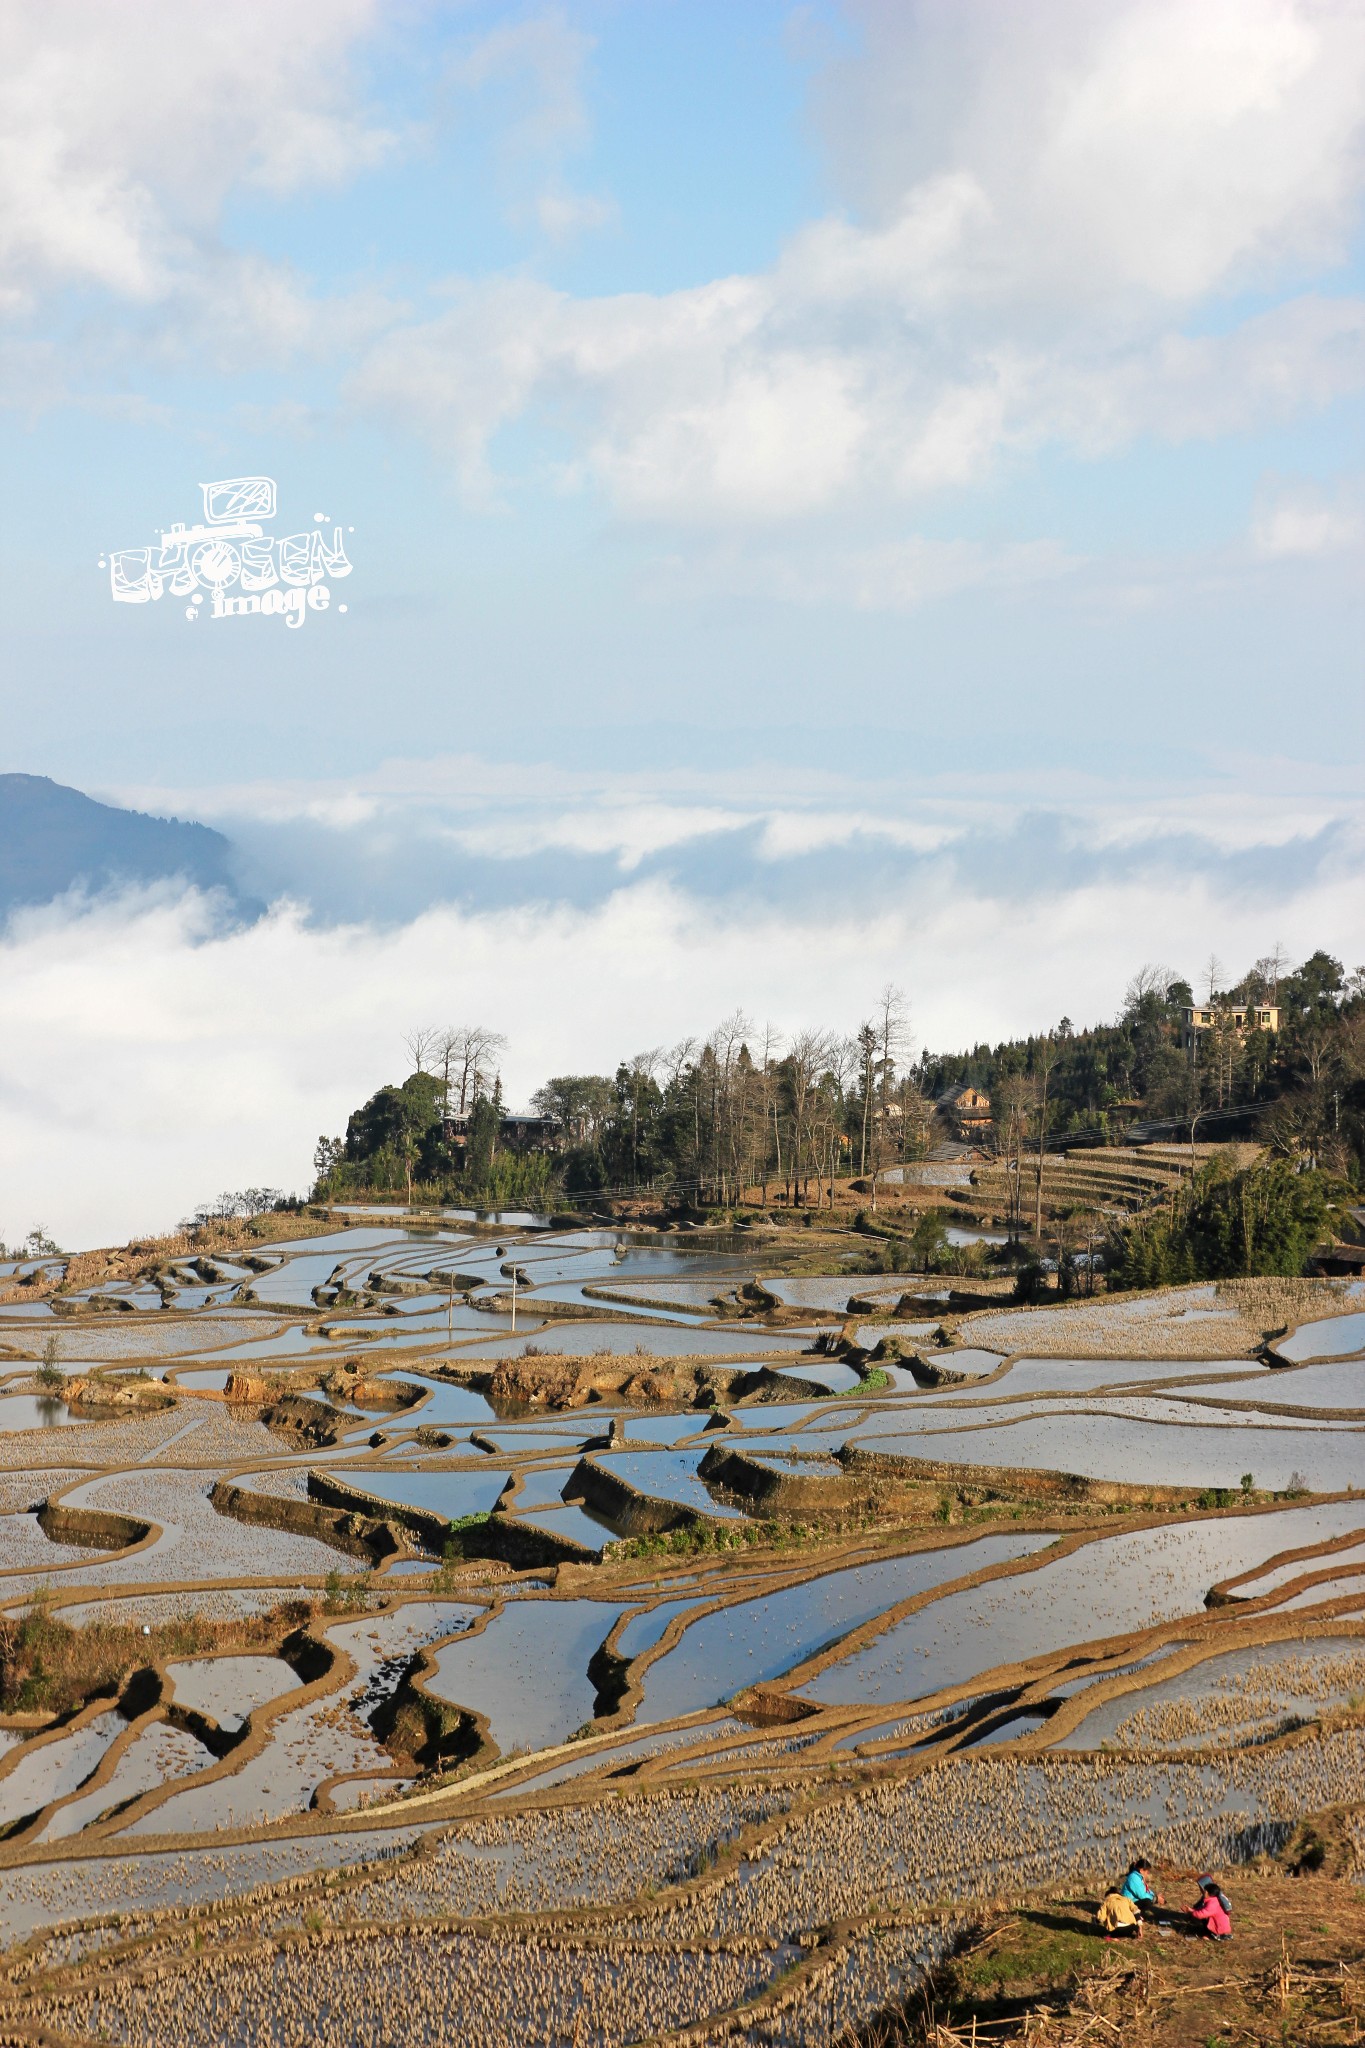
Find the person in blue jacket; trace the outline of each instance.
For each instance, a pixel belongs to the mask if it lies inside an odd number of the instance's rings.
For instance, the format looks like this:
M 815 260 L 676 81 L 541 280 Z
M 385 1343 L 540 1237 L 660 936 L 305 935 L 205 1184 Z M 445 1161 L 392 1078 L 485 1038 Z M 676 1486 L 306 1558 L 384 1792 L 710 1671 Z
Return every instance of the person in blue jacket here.
M 1155 1909 L 1164 1906 L 1164 1896 L 1153 1892 L 1148 1883 L 1151 1873 L 1151 1866 L 1144 1858 L 1136 1858 L 1131 1864 L 1121 1888 L 1124 1895 L 1129 1898 L 1144 1916 L 1153 1918 Z

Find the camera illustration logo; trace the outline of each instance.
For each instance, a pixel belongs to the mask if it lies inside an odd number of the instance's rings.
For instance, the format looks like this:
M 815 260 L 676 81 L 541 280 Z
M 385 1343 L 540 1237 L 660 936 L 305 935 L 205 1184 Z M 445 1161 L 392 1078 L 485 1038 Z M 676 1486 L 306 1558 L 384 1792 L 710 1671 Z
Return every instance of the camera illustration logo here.
M 274 520 L 277 509 L 276 481 L 268 477 L 243 477 L 202 484 L 203 522 L 189 527 L 179 522 L 161 532 L 159 541 L 147 547 L 109 552 L 98 565 L 109 570 L 113 602 L 132 604 L 157 602 L 166 594 L 185 600 L 186 619 L 279 616 L 290 629 L 302 628 L 308 614 L 332 609 L 332 583 L 351 575 L 341 524 L 315 512 L 312 529 L 281 537 L 266 533 L 260 522 Z M 335 610 L 346 614 L 348 606 L 340 602 Z

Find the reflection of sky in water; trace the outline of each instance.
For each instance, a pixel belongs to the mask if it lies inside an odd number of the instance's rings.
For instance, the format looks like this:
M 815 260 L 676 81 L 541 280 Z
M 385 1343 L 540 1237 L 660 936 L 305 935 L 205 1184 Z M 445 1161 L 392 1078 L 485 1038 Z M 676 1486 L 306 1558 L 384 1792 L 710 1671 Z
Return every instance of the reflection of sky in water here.
M 1149 1530 L 1101 1539 L 1034 1572 L 946 1597 L 902 1621 L 861 1650 L 810 1681 L 801 1690 L 826 1705 L 912 1699 L 966 1681 L 995 1666 L 1202 1611 L 1203 1596 L 1212 1583 L 1275 1553 L 1339 1531 L 1344 1503 Z
M 1112 1414 L 1030 1414 L 1007 1425 L 976 1428 L 959 1415 L 953 1423 L 917 1409 L 913 1429 L 889 1414 L 853 1434 L 866 1449 L 919 1458 L 947 1459 L 957 1463 L 1063 1470 L 1089 1477 L 1121 1479 L 1135 1483 L 1235 1487 L 1248 1469 L 1259 1487 L 1283 1491 L 1296 1471 L 1306 1477 L 1311 1491 L 1338 1491 L 1358 1483 L 1365 1466 L 1365 1434 L 1344 1426 L 1316 1428 L 1287 1423 L 1282 1429 L 1239 1418 L 1226 1428 L 1210 1410 L 1208 1426 L 1152 1423 Z M 835 1449 L 843 1437 L 833 1429 L 805 1439 Z
M 557 1507 L 563 1503 L 563 1489 L 570 1477 L 573 1465 L 566 1463 L 555 1467 L 528 1471 L 523 1474 L 513 1505 L 517 1514 L 549 1506 Z
M 849 1365 L 831 1358 L 817 1363 L 788 1365 L 781 1368 L 785 1377 L 811 1381 L 828 1388 L 835 1393 L 845 1392 L 860 1385 L 860 1375 Z
M 544 1286 L 536 1285 L 534 1292 L 526 1296 L 529 1304 L 545 1301 L 556 1301 L 599 1309 L 603 1304 L 584 1291 L 584 1284 L 580 1282 L 560 1281 Z M 700 1315 L 686 1313 L 682 1310 L 641 1303 L 632 1305 L 632 1314 L 642 1320 L 649 1322 L 675 1322 L 689 1327 L 704 1321 Z M 609 1302 L 606 1306 L 621 1306 Z
M 738 1511 L 721 1505 L 711 1495 L 695 1473 L 703 1453 L 700 1449 L 682 1450 L 598 1452 L 592 1456 L 604 1468 L 640 1491 L 662 1499 L 678 1502 L 712 1517 L 742 1519 Z
M 1330 1571 L 1348 1573 L 1365 1566 L 1365 1541 L 1330 1554 L 1297 1560 L 1277 1567 L 1236 1587 L 1236 1597 L 1249 1600 L 1258 1599 L 1297 1578 Z M 1365 1522 L 1365 1503 L 1362 1503 L 1362 1522 Z
M 0 1431 L 14 1431 L 55 1428 L 89 1419 L 70 1413 L 64 1400 L 50 1396 L 27 1394 L 0 1397 Z
M 126 1724 L 117 1712 L 111 1711 L 100 1715 L 86 1727 L 33 1750 L 20 1759 L 8 1776 L 0 1780 L 0 1825 L 7 1825 L 57 1799 L 73 1793 L 96 1766 L 117 1735 L 124 1731 Z
M 159 1722 L 145 1729 L 120 1759 L 107 1784 L 59 1808 L 38 1837 L 45 1842 L 70 1837 L 102 1815 L 142 1792 L 154 1790 L 173 1779 L 208 1768 L 216 1761 L 212 1753 L 187 1732 Z
M 627 1414 L 621 1418 L 627 1444 L 648 1443 L 675 1444 L 681 1439 L 704 1432 L 707 1419 L 707 1411 L 690 1410 L 680 1413 L 659 1413 Z
M 1281 1355 L 1292 1361 L 1344 1356 L 1365 1351 L 1365 1311 L 1304 1324 L 1289 1338 L 1279 1343 L 1277 1348 Z
M 743 1686 L 770 1681 L 898 1602 L 986 1567 L 1021 1557 L 1052 1542 L 1050 1535 L 991 1535 L 971 1543 L 849 1567 L 712 1613 L 691 1624 L 678 1645 L 648 1670 L 640 1721 L 658 1721 L 717 1703 Z
M 1268 1370 L 1247 1359 L 1222 1361 L 1176 1360 L 1135 1361 L 1056 1358 L 1020 1358 L 990 1390 L 992 1400 L 1042 1392 L 1081 1393 L 1104 1387 L 1141 1387 L 1150 1383 L 1186 1378 L 1216 1385 L 1224 1380 L 1235 1379 L 1238 1384 L 1227 1388 L 1230 1398 L 1246 1398 L 1241 1389 L 1249 1375 L 1269 1385 Z M 932 1402 L 967 1402 L 982 1398 L 974 1389 L 933 1389 Z M 1207 1391 L 1203 1386 L 1190 1391 Z
M 987 1376 L 995 1372 L 1003 1361 L 1000 1354 L 977 1348 L 936 1350 L 927 1354 L 932 1363 L 938 1364 L 946 1371 L 977 1377 Z
M 1254 1387 L 1233 1386 L 1226 1389 L 1229 1398 L 1252 1399 L 1284 1407 L 1297 1406 L 1365 1410 L 1365 1358 L 1336 1361 L 1262 1373 Z
M 507 1470 L 489 1471 L 397 1472 L 368 1468 L 349 1473 L 348 1483 L 381 1500 L 427 1510 L 448 1518 L 490 1512 L 509 1477 Z
M 564 1741 L 593 1716 L 597 1688 L 587 1676 L 586 1665 L 622 1610 L 620 1602 L 529 1600 L 508 1604 L 480 1634 L 449 1645 L 436 1653 L 437 1671 L 428 1682 L 431 1693 L 489 1716 L 492 1733 L 504 1753 L 516 1747 L 538 1748 Z
M 517 1514 L 514 1519 L 580 1544 L 598 1553 L 607 1544 L 618 1540 L 618 1531 L 577 1504 L 567 1504 L 553 1509 L 536 1509 L 524 1514 Z
M 211 1715 L 226 1730 L 238 1729 L 252 1710 L 302 1683 L 294 1669 L 282 1659 L 271 1655 L 234 1655 L 169 1663 L 166 1668 L 177 1704 Z
M 703 1356 L 716 1363 L 746 1364 L 770 1354 L 798 1353 L 808 1347 L 809 1337 L 768 1332 L 750 1337 L 741 1331 L 683 1327 L 661 1320 L 647 1327 L 637 1322 L 570 1322 L 548 1325 L 536 1340 L 541 1352 L 585 1357 L 600 1352 L 622 1355 Z M 515 1357 L 524 1350 L 521 1336 L 467 1346 L 469 1357 Z
M 408 1371 L 402 1369 L 398 1376 L 405 1384 L 417 1386 L 429 1393 L 429 1399 L 421 1405 L 394 1412 L 392 1419 L 395 1427 L 399 1421 L 414 1427 L 477 1423 L 491 1419 L 494 1412 L 483 1396 L 475 1390 Z

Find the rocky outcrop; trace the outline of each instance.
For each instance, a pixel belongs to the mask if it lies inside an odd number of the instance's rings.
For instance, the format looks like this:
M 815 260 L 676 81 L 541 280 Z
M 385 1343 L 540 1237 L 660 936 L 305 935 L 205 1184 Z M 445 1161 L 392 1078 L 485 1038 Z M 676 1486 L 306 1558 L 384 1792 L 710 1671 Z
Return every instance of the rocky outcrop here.
M 271 1400 L 271 1390 L 266 1380 L 261 1376 L 245 1372 L 234 1371 L 229 1374 L 224 1390 L 224 1398 L 226 1402 L 263 1405 Z
M 712 1409 L 719 1400 L 805 1400 L 830 1389 L 786 1376 L 769 1367 L 739 1368 L 712 1365 L 699 1360 L 673 1359 L 635 1353 L 582 1355 L 539 1353 L 533 1349 L 519 1357 L 503 1359 L 481 1383 L 481 1389 L 500 1413 L 519 1413 L 529 1409 L 571 1410 L 605 1399 L 640 1407 Z
M 94 1416 L 130 1413 L 155 1413 L 174 1405 L 174 1398 L 156 1381 L 135 1379 L 91 1378 L 83 1377 L 70 1378 L 61 1392 L 71 1409 Z
M 517 1411 L 531 1408 L 574 1409 L 608 1397 L 639 1407 L 709 1405 L 714 1398 L 716 1373 L 697 1364 L 635 1354 L 603 1354 L 591 1357 L 533 1352 L 529 1355 L 501 1360 L 483 1387 L 488 1399 L 500 1410 Z M 732 1375 L 721 1371 L 720 1384 L 727 1387 Z
M 422 1278 L 390 1274 L 377 1270 L 370 1273 L 367 1285 L 369 1292 L 378 1295 L 401 1296 L 416 1296 L 431 1292 L 429 1282 Z
M 797 1377 L 764 1365 L 760 1368 L 740 1372 L 731 1377 L 727 1391 L 729 1400 L 762 1404 L 806 1401 L 829 1396 L 833 1391 L 827 1384 L 802 1377 Z
M 287 1395 L 262 1407 L 261 1420 L 274 1434 L 320 1447 L 335 1445 L 348 1428 L 356 1426 L 356 1418 L 346 1414 L 325 1401 L 302 1395 Z

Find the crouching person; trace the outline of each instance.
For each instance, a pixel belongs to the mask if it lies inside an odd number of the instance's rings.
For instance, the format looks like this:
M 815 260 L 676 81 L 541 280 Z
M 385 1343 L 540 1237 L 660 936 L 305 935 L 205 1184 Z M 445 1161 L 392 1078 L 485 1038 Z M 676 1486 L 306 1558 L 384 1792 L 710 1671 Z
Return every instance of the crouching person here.
M 1200 1892 L 1198 1901 L 1189 1909 L 1195 1924 L 1194 1934 L 1213 1939 L 1224 1940 L 1231 1938 L 1230 1903 L 1212 1875 L 1200 1878 Z
M 1120 1888 L 1116 1887 L 1106 1893 L 1097 1911 L 1097 1919 L 1105 1940 L 1120 1938 L 1142 1939 L 1143 1929 L 1137 1904 Z

